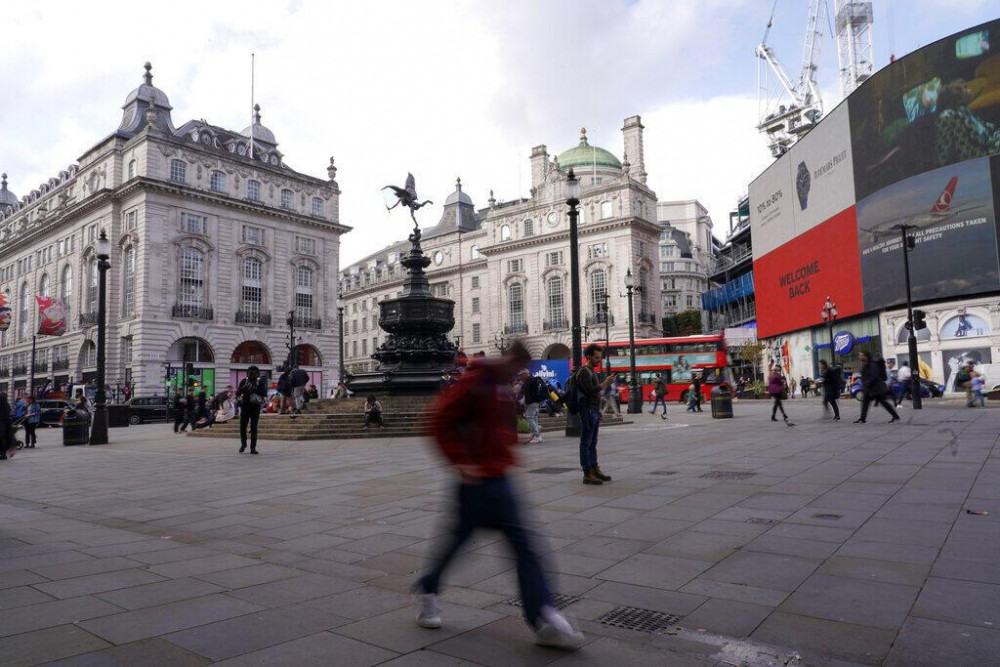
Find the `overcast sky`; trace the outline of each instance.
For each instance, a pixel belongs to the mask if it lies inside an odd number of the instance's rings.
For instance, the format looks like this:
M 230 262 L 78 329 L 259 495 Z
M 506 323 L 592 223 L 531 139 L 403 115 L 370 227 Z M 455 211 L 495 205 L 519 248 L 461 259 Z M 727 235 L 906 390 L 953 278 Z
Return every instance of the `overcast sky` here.
M 443 202 L 458 175 L 477 206 L 485 206 L 491 188 L 499 201 L 528 194 L 530 148 L 545 143 L 552 155 L 577 144 L 580 126 L 586 126 L 592 143 L 622 155 L 622 119 L 639 113 L 646 128 L 646 155 L 649 184 L 662 200 L 698 198 L 710 209 L 717 237 L 726 238 L 729 210 L 771 158 L 757 130 L 757 66 L 753 51 L 763 34 L 774 0 L 492 1 L 348 2 L 299 0 L 263 2 L 172 2 L 164 6 L 111 1 L 26 3 L 0 0 L 5 29 L 0 49 L 0 170 L 9 173 L 10 189 L 21 196 L 48 179 L 117 127 L 125 96 L 141 82 L 143 61 L 153 63 L 154 84 L 169 95 L 175 127 L 194 117 L 239 131 L 250 119 L 250 52 L 256 52 L 256 99 L 291 168 L 323 178 L 330 155 L 337 157 L 342 221 L 355 229 L 343 239 L 342 263 L 347 264 L 407 234 L 404 216 L 387 216 L 378 189 L 388 183 L 399 184 L 412 170 L 421 196 Z M 876 66 L 941 37 L 998 16 L 990 0 L 876 0 L 875 9 Z M 779 0 L 768 42 L 797 79 L 807 14 L 802 0 Z M 819 69 L 827 109 L 838 103 L 836 47 L 827 27 Z M 421 222 L 434 225 L 441 209 L 428 207 Z

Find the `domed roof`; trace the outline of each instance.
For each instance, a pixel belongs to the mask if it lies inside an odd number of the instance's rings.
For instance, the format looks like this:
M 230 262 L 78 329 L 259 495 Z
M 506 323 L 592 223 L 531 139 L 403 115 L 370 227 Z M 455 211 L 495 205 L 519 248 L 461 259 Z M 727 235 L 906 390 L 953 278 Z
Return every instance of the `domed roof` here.
M 445 206 L 457 203 L 466 204 L 472 206 L 473 202 L 471 198 L 467 194 L 462 191 L 461 178 L 456 178 L 456 190 L 449 194 L 445 201 Z
M 261 117 L 259 104 L 255 104 L 254 109 L 254 121 L 252 125 L 244 129 L 241 134 L 247 137 L 251 137 L 251 131 L 254 140 L 275 145 L 277 145 L 275 137 L 272 131 L 260 123 Z
M 622 169 L 621 161 L 610 152 L 603 148 L 592 146 L 588 143 L 586 135 L 586 128 L 582 128 L 580 142 L 577 146 L 566 151 L 558 156 L 559 167 L 565 169 L 572 167 L 578 168 L 583 167 L 600 167 Z
M 7 187 L 7 174 L 4 172 L 0 178 L 0 206 L 13 206 L 18 203 L 18 199 Z
M 143 65 L 146 71 L 144 77 L 144 83 L 130 93 L 127 98 L 123 108 L 136 100 L 140 100 L 170 110 L 172 109 L 166 94 L 161 90 L 152 85 L 151 63 L 147 62 Z

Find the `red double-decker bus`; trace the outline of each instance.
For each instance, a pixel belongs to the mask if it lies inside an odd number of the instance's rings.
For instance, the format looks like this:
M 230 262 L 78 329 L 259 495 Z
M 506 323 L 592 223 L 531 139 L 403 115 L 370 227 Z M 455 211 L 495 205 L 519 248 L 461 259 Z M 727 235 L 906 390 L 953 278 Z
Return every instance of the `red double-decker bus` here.
M 667 401 L 680 401 L 692 381 L 692 374 L 700 374 L 702 379 L 701 392 L 707 401 L 714 386 L 724 381 L 730 382 L 724 336 L 719 335 L 699 335 L 636 340 L 636 369 L 644 401 L 653 401 L 651 396 L 656 376 L 660 375 L 668 387 Z M 631 385 L 629 341 L 613 341 L 608 344 L 604 372 L 609 369 L 629 386 Z M 623 399 L 627 400 L 627 389 Z

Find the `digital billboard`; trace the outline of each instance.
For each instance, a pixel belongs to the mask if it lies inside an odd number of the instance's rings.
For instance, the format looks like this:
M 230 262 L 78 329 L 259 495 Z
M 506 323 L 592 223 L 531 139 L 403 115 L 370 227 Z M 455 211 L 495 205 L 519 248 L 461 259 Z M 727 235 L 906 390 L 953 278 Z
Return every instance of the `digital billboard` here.
M 854 174 L 858 198 L 863 198 L 880 189 L 918 174 L 970 159 L 1000 153 L 1000 24 L 998 20 L 956 34 L 924 47 L 879 71 L 849 97 Z
M 1000 268 L 998 264 L 997 235 L 989 158 L 980 158 L 944 167 L 913 176 L 870 195 L 857 205 L 857 222 L 865 311 L 905 303 L 902 244 L 900 225 L 908 225 L 916 246 L 909 254 L 912 297 L 917 302 L 991 291 L 1000 288 Z
M 854 207 L 849 207 L 829 220 L 814 227 L 781 247 L 754 261 L 754 279 L 758 317 L 758 336 L 763 338 L 815 325 L 819 319 L 825 300 L 829 296 L 836 302 L 841 319 L 863 312 L 863 305 L 856 217 Z

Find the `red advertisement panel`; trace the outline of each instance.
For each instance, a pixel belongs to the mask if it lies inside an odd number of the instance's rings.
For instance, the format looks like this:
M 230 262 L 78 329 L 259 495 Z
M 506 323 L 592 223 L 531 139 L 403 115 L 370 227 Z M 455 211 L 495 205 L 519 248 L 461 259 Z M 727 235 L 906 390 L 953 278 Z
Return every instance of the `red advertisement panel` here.
M 753 262 L 756 297 L 758 337 L 765 338 L 822 323 L 821 313 L 825 300 L 828 296 L 836 303 L 841 319 L 864 312 L 855 206 L 852 206 Z

